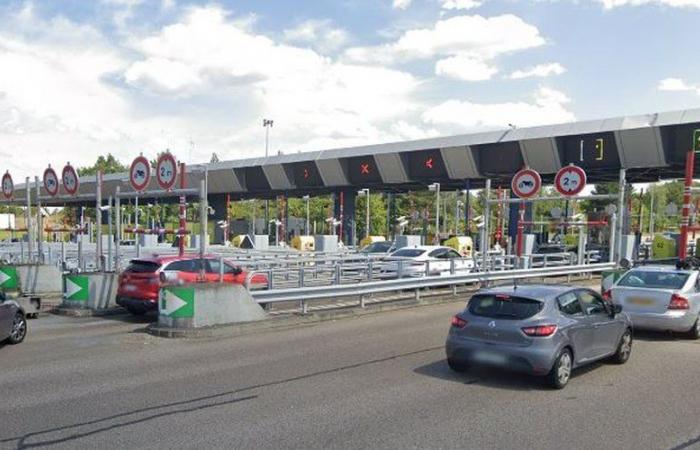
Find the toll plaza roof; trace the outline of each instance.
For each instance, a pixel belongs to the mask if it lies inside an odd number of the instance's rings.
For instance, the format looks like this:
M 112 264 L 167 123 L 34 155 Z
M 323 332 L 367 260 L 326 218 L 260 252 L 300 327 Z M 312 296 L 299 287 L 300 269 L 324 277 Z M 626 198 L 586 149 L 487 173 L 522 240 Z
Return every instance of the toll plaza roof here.
M 464 188 L 468 179 L 472 188 L 480 187 L 488 177 L 500 183 L 509 183 L 512 175 L 526 165 L 540 172 L 545 182 L 551 182 L 558 169 L 571 163 L 586 169 L 589 183 L 616 180 L 621 168 L 627 169 L 628 182 L 646 182 L 682 177 L 686 153 L 693 147 L 694 131 L 700 128 L 700 108 L 658 113 L 525 128 L 519 128 L 399 142 L 234 160 L 187 166 L 188 187 L 198 187 L 201 179 L 207 177 L 209 194 L 231 194 L 233 199 L 246 198 L 269 198 L 282 193 L 294 196 L 368 187 L 374 190 L 400 192 L 424 188 L 428 183 L 439 182 L 446 188 Z M 96 177 L 80 177 L 80 189 L 76 197 L 66 196 L 62 187 L 56 197 L 43 200 L 48 206 L 94 201 Z M 103 198 L 113 195 L 118 185 L 123 193 L 133 192 L 127 173 L 105 175 L 103 179 Z M 25 197 L 24 184 L 16 184 L 15 203 L 21 203 Z M 162 194 L 148 193 L 159 189 L 154 175 L 144 197 L 156 197 Z M 42 198 L 46 196 L 45 190 L 41 187 Z

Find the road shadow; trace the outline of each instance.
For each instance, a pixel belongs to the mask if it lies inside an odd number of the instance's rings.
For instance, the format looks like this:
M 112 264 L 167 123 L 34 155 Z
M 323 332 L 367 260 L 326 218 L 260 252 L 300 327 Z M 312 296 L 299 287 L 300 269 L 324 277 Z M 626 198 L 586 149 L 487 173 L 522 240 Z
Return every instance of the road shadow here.
M 642 341 L 659 342 L 668 342 L 683 341 L 692 343 L 697 342 L 685 337 L 682 333 L 676 333 L 668 331 L 663 332 L 661 331 L 635 330 L 634 333 L 634 339 Z
M 441 380 L 470 385 L 477 385 L 497 389 L 520 391 L 551 391 L 552 389 L 547 386 L 544 377 L 532 375 L 486 366 L 473 366 L 463 373 L 458 373 L 451 370 L 444 358 L 416 368 L 414 372 L 421 375 L 436 378 Z M 594 370 L 601 367 L 603 363 L 597 362 L 574 370 L 571 377 L 572 380 Z

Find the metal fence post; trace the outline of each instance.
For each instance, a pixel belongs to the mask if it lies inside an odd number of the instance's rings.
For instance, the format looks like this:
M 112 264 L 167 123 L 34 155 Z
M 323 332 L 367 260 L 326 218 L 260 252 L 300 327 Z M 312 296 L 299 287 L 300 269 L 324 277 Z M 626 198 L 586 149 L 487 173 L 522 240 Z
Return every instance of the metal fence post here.
M 224 282 L 224 259 L 222 255 L 219 259 L 219 282 L 222 283 Z
M 341 284 L 341 277 L 342 273 L 340 265 L 337 262 L 334 267 L 334 283 L 337 285 Z

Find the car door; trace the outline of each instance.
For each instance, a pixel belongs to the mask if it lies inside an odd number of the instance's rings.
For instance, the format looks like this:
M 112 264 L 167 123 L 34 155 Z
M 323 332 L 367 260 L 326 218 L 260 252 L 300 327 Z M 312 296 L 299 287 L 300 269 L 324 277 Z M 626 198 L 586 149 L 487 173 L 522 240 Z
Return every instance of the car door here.
M 593 351 L 590 357 L 599 358 L 608 355 L 614 352 L 616 348 L 624 326 L 622 323 L 610 315 L 609 307 L 600 295 L 593 291 L 588 289 L 579 289 L 577 293 L 594 333 L 594 338 Z
M 574 357 L 576 365 L 583 363 L 593 354 L 594 348 L 594 331 L 592 325 L 589 323 L 588 318 L 578 297 L 575 292 L 570 291 L 557 297 L 557 305 L 561 313 L 565 320 L 564 330 L 573 348 Z
M 15 312 L 15 308 L 13 304 L 5 302 L 0 302 L 0 342 L 4 340 L 9 337 L 13 323 Z

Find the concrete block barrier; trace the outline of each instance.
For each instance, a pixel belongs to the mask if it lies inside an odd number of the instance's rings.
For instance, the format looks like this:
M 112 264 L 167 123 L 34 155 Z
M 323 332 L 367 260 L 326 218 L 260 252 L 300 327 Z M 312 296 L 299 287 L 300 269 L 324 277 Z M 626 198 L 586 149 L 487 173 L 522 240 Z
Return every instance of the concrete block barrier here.
M 62 288 L 63 296 L 63 300 L 61 307 L 96 310 L 106 310 L 116 307 L 116 294 L 118 286 L 118 274 L 110 272 L 96 272 L 90 273 L 67 274 L 63 276 L 63 284 Z
M 267 314 L 253 299 L 247 289 L 240 285 L 217 283 L 197 283 L 178 286 L 168 286 L 161 289 L 160 294 L 158 327 L 164 327 L 176 329 L 194 329 L 219 325 L 232 324 L 262 320 L 267 318 Z
M 4 266 L 4 272 L 7 276 L 7 270 L 14 267 L 20 291 L 24 295 L 34 295 L 47 296 L 60 294 L 62 290 L 62 273 L 60 269 L 53 265 L 27 264 L 22 265 L 10 266 Z M 4 278 L 1 274 L 0 278 Z

